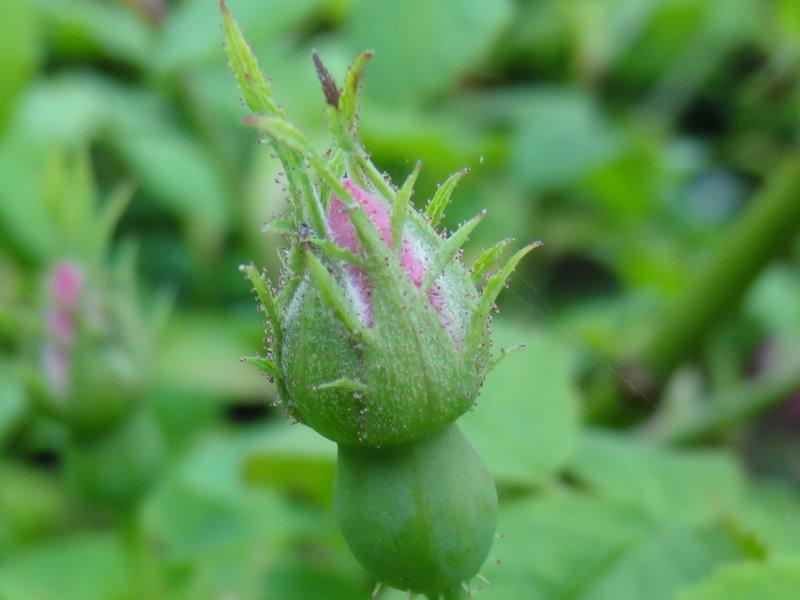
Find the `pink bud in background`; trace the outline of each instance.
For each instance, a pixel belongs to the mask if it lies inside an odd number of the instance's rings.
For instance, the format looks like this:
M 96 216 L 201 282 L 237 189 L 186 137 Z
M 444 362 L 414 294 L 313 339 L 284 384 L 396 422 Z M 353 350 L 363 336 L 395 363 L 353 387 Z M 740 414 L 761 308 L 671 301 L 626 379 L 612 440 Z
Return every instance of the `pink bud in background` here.
M 53 395 L 56 399 L 62 399 L 66 396 L 69 385 L 69 374 L 70 364 L 66 349 L 53 343 L 49 343 L 44 346 L 41 356 L 42 369 L 51 391 Z
M 79 265 L 70 261 L 63 261 L 56 264 L 49 276 L 47 285 L 50 296 L 46 317 L 46 328 L 49 339 L 43 347 L 41 358 L 43 372 L 55 397 L 62 398 L 68 393 L 70 373 L 70 363 L 69 350 L 74 341 L 77 327 L 76 319 L 84 286 L 84 277 Z
M 69 345 L 74 339 L 76 330 L 76 324 L 73 315 L 60 308 L 52 305 L 47 311 L 47 317 L 46 321 L 48 333 L 58 341 Z
M 52 298 L 55 304 L 66 309 L 73 310 L 77 309 L 83 284 L 83 275 L 81 269 L 76 263 L 69 261 L 64 261 L 57 264 L 51 274 L 49 280 L 49 287 Z

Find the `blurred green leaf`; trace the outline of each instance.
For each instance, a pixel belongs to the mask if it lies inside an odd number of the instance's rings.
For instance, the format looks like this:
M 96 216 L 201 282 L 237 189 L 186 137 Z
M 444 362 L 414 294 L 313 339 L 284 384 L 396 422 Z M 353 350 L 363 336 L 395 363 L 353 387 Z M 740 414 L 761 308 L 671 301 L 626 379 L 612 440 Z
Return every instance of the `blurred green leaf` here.
M 216 1 L 212 3 L 205 0 L 185 0 L 171 10 L 165 23 L 155 59 L 157 71 L 164 74 L 210 61 L 219 62 L 224 58 L 219 50 L 222 37 L 220 30 L 221 19 Z M 295 0 L 289 3 L 272 0 L 228 0 L 228 7 L 244 30 L 251 45 L 258 51 L 267 45 L 274 45 L 275 41 L 287 32 L 299 27 L 325 4 L 325 0 Z
M 32 470 L 29 465 L 9 460 L 0 461 L 0 529 L 5 528 L 13 549 L 17 549 L 61 530 L 68 521 L 70 507 L 61 481 L 50 473 Z M 0 535 L 0 549 L 2 546 L 2 535 Z
M 800 499 L 795 489 L 777 482 L 763 482 L 749 486 L 746 501 L 732 517 L 732 525 L 745 535 L 752 536 L 755 542 L 763 546 L 770 558 L 782 556 L 800 556 Z
M 326 506 L 331 506 L 333 480 L 336 456 L 335 444 L 324 438 L 309 428 L 285 424 L 266 431 L 262 441 L 254 448 L 253 453 L 246 458 L 244 465 L 244 474 L 248 481 L 291 494 L 312 499 Z
M 589 431 L 584 434 L 578 450 L 570 464 L 569 470 L 578 479 L 602 496 L 637 510 L 659 521 L 689 523 L 702 521 L 715 516 L 720 516 L 737 507 L 741 502 L 744 482 L 740 471 L 732 457 L 723 451 L 713 450 L 687 450 L 669 449 L 599 431 Z
M 185 312 L 174 317 L 164 331 L 159 348 L 159 359 L 155 361 L 156 379 L 159 383 L 178 389 L 206 393 L 213 392 L 220 398 L 233 397 L 243 399 L 262 398 L 274 395 L 274 389 L 256 367 L 240 362 L 241 357 L 251 354 L 260 332 L 259 321 L 254 310 L 251 315 L 243 314 L 230 317 L 200 313 Z
M 347 39 L 352 52 L 370 49 L 376 51 L 376 58 L 370 66 L 369 83 L 366 93 L 380 99 L 384 104 L 403 104 L 425 100 L 448 90 L 464 75 L 475 70 L 484 61 L 491 45 L 498 37 L 511 16 L 511 4 L 506 0 L 446 0 L 435 2 L 416 0 L 397 2 L 390 0 L 360 0 L 353 7 L 347 33 Z
M 583 600 L 617 600 L 625 598 L 647 598 L 651 600 L 671 600 L 678 589 L 711 573 L 720 565 L 743 557 L 742 553 L 726 530 L 717 524 L 693 530 L 687 529 L 668 529 L 643 539 L 640 543 L 624 552 L 589 585 L 586 592 L 579 597 Z
M 144 188 L 170 212 L 192 220 L 198 220 L 215 230 L 225 231 L 231 216 L 224 187 L 215 165 L 204 148 L 189 136 L 177 129 L 154 127 L 148 131 L 126 131 L 114 136 L 114 145 Z
M 348 554 L 342 554 L 332 561 L 330 556 L 282 556 L 267 574 L 263 593 L 265 598 L 279 598 L 283 600 L 363 600 L 369 596 L 370 591 L 364 577 L 357 577 L 360 573 L 358 568 L 348 564 L 346 569 L 341 564 Z
M 0 32 L 0 91 L 0 132 L 1 132 L 20 92 L 33 73 L 40 56 L 39 28 L 33 0 L 0 0 Z
M 487 561 L 481 572 L 491 580 L 491 587 L 484 587 L 480 595 L 488 600 L 518 598 L 534 600 L 551 600 L 555 598 L 574 598 L 579 591 L 629 546 L 648 534 L 652 524 L 642 516 L 589 495 L 571 491 L 550 491 L 531 498 L 522 499 L 516 502 L 502 502 L 498 523 L 498 531 L 501 536 L 495 543 L 490 553 L 501 562 Z
M 27 408 L 27 399 L 23 385 L 5 374 L 0 373 L 0 449 L 4 446 L 5 442 L 21 419 Z
M 796 271 L 788 266 L 776 265 L 765 272 L 757 279 L 747 297 L 745 305 L 747 311 L 781 344 L 785 345 L 788 351 L 795 351 L 800 349 L 800 303 L 800 280 Z
M 55 539 L 18 553 L 0 565 L 0 596 L 17 600 L 43 600 L 53 598 L 65 600 L 102 600 L 132 598 L 130 575 L 122 547 L 116 535 L 109 533 L 83 533 Z
M 246 458 L 256 452 L 264 439 L 268 440 L 274 428 L 266 427 L 243 432 L 209 432 L 197 439 L 147 506 L 146 521 L 148 528 L 160 542 L 166 563 L 170 568 L 188 571 L 190 576 L 179 582 L 180 598 L 212 598 L 231 593 L 257 599 L 264 585 L 264 574 L 297 544 L 304 540 L 314 545 L 318 557 L 330 551 L 328 546 L 334 543 L 334 554 L 343 552 L 341 537 L 334 534 L 332 518 L 309 505 L 249 483 L 245 477 L 243 465 Z
M 153 40 L 153 33 L 143 21 L 133 12 L 114 2 L 100 2 L 89 0 L 36 0 L 42 15 L 50 43 L 57 47 L 59 51 L 69 55 L 86 56 L 100 55 L 137 65 L 143 65 L 149 55 Z
M 497 318 L 494 323 L 493 334 L 495 351 L 524 342 L 528 346 L 510 355 L 487 377 L 482 394 L 473 410 L 464 415 L 459 422 L 466 436 L 486 462 L 499 483 L 530 487 L 542 483 L 568 461 L 576 445 L 578 429 L 577 396 L 571 382 L 565 349 L 551 336 L 541 330 Z
M 577 91 L 564 88 L 540 88 L 518 93 L 519 106 L 515 120 L 515 139 L 513 143 L 511 171 L 521 184 L 537 190 L 553 186 L 564 185 L 581 178 L 603 161 L 613 156 L 617 147 L 614 131 L 608 126 L 590 97 Z
M 704 581 L 686 589 L 677 595 L 676 600 L 750 600 L 754 599 L 773 600 L 795 600 L 800 589 L 800 559 L 787 559 L 765 563 L 740 563 L 723 567 Z

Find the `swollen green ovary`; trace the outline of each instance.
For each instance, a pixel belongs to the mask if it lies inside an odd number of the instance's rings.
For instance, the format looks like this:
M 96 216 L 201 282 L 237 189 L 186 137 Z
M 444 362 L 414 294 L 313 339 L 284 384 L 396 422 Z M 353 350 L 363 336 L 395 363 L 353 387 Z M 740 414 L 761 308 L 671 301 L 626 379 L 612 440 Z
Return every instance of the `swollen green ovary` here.
M 497 497 L 493 481 L 485 465 L 454 423 L 443 431 L 421 441 L 406 445 L 382 449 L 346 446 L 339 447 L 334 496 L 337 520 L 351 550 L 361 564 L 380 581 L 397 588 L 432 594 L 445 592 L 472 578 L 484 563 L 494 538 L 497 508 Z

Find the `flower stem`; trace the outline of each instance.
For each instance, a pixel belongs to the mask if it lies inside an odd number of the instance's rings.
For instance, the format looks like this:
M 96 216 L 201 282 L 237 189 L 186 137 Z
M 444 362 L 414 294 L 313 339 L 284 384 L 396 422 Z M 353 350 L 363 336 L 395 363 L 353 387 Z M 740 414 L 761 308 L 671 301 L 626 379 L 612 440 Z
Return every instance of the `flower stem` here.
M 759 379 L 746 382 L 709 400 L 705 409 L 693 415 L 669 425 L 660 437 L 670 442 L 681 443 L 695 442 L 749 420 L 754 416 L 761 414 L 785 401 L 792 392 L 800 388 L 800 364 L 796 361 L 788 368 L 782 368 L 777 372 Z
M 668 313 L 640 355 L 636 367 L 647 387 L 654 387 L 661 383 L 695 351 L 726 314 L 736 307 L 752 282 L 765 266 L 788 245 L 800 229 L 800 155 L 791 155 L 776 167 L 764 186 L 752 199 L 748 207 L 722 239 L 704 269 L 693 278 L 693 282 Z
M 134 506 L 122 516 L 121 529 L 125 546 L 129 556 L 133 578 L 133 586 L 139 598 L 156 599 L 161 596 L 158 592 L 157 575 L 155 565 L 151 558 L 147 534 L 143 524 L 140 507 Z

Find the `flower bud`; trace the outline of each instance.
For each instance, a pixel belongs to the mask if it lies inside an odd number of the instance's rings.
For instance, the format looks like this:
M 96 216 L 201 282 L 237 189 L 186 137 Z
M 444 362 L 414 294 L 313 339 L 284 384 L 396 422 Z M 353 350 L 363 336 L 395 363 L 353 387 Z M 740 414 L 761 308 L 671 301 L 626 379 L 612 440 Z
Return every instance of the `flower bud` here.
M 49 392 L 47 406 L 72 427 L 79 434 L 101 431 L 116 424 L 131 411 L 141 395 L 142 361 L 133 341 L 137 335 L 132 329 L 140 325 L 123 313 L 130 307 L 124 305 L 130 302 L 128 291 L 90 283 L 81 265 L 73 260 L 62 260 L 55 264 L 46 280 L 45 337 L 40 350 L 40 364 Z
M 306 273 L 284 312 L 282 360 L 283 374 L 290 407 L 300 419 L 330 439 L 345 444 L 391 445 L 418 439 L 444 427 L 466 411 L 476 399 L 488 365 L 486 322 L 479 332 L 481 343 L 467 344 L 467 334 L 480 298 L 467 270 L 457 260 L 446 263 L 438 277 L 425 277 L 431 269 L 437 269 L 435 258 L 445 240 L 409 220 L 402 232 L 399 253 L 392 242 L 389 202 L 374 192 L 370 193 L 346 179 L 342 183 L 367 216 L 377 236 L 377 246 L 366 251 L 351 220 L 351 213 L 336 194 L 330 199 L 326 222 L 333 244 L 363 258 L 363 264 L 344 264 L 335 258 L 322 256 L 324 266 L 340 290 L 354 324 L 349 328 L 325 299 L 325 281 Z

